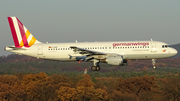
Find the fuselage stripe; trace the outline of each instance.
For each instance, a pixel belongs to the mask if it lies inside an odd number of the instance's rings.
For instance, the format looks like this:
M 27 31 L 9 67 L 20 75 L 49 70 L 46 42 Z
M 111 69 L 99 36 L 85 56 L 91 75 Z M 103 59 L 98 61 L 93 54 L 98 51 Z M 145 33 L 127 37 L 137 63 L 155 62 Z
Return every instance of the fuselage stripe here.
M 15 27 L 13 21 L 14 20 L 10 17 L 8 17 L 8 20 L 11 31 L 12 35 L 14 41 L 15 47 L 20 47 L 19 44 L 19 43 L 16 32 Z
M 19 28 L 21 34 L 22 40 L 24 44 L 25 47 L 29 47 L 25 33 L 24 27 L 22 23 L 17 19 Z

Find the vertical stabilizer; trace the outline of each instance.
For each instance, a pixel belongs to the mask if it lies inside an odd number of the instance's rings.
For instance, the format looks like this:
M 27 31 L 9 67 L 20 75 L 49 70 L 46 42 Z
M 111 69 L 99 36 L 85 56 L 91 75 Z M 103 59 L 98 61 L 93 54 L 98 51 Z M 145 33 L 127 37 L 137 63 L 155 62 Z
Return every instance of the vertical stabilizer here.
M 8 17 L 8 21 L 10 26 L 11 31 L 14 42 L 15 47 L 21 48 L 22 47 L 31 47 L 33 44 L 40 43 L 27 29 L 19 20 L 17 17 Z

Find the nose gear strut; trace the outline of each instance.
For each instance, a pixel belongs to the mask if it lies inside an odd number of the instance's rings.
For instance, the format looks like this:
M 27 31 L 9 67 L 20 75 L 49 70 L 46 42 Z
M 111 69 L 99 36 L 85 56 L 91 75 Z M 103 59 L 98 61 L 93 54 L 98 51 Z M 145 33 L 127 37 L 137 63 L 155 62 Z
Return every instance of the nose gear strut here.
M 156 63 L 156 59 L 152 59 L 153 70 L 154 69 L 156 69 L 157 68 L 155 64 Z

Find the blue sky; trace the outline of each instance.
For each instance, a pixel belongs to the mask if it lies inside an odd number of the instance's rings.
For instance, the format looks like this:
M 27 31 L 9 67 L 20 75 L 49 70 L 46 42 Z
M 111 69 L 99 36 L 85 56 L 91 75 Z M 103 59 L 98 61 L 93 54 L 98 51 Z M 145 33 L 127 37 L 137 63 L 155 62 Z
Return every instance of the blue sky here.
M 180 0 L 52 0 L 54 1 L 48 0 L 13 0 L 14 1 L 3 0 L 0 4 L 0 52 L 0 56 L 5 55 L 12 54 L 4 51 L 4 47 L 8 45 L 13 45 L 13 42 L 9 26 L 7 19 L 8 16 L 16 16 L 37 39 L 42 42 L 75 42 L 76 39 L 80 42 L 89 41 L 89 42 L 96 41 L 132 41 L 139 40 L 137 41 L 146 40 L 150 40 L 150 38 L 157 41 L 161 41 L 165 42 L 169 44 L 175 44 L 180 43 L 180 5 Z

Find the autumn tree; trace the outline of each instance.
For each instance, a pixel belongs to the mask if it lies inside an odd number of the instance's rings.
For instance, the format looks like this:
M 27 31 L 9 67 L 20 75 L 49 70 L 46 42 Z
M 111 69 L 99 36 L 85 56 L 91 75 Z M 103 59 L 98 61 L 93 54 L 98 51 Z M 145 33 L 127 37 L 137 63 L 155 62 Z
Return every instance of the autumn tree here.
M 86 74 L 81 76 L 83 76 L 83 79 L 79 80 L 79 82 L 77 82 L 76 87 L 77 85 L 78 100 L 87 101 L 101 100 L 105 101 L 108 100 L 108 95 L 106 91 L 102 89 L 98 88 L 100 89 L 95 89 L 94 86 L 95 85 L 92 81 L 90 76 Z
M 113 101 L 138 101 L 138 99 L 136 95 L 125 92 L 121 93 L 123 92 L 116 90 L 115 89 L 111 95 L 110 93 L 110 100 Z
M 123 94 L 132 94 L 136 95 L 140 100 L 141 98 L 144 99 L 144 97 L 142 97 L 143 94 L 148 92 L 150 93 L 151 91 L 151 94 L 156 94 L 158 91 L 157 87 L 158 89 L 158 87 L 155 77 L 153 76 L 150 77 L 146 75 L 147 76 L 139 77 L 133 77 L 125 79 L 124 79 L 120 77 L 116 85 L 116 90 L 119 91 Z
M 98 82 L 96 82 L 94 87 L 97 89 L 98 88 L 105 90 L 110 94 L 113 93 L 113 92 L 115 88 L 115 84 L 117 80 L 117 78 L 107 77 L 96 77 L 97 81 Z
M 53 99 L 54 97 L 56 100 L 62 98 L 60 96 L 62 95 L 59 95 L 63 93 L 61 92 L 59 92 L 57 91 L 61 89 L 59 88 L 63 89 L 60 87 L 72 87 L 72 83 L 66 76 L 62 75 L 55 74 L 55 75 L 50 76 L 51 80 L 52 80 L 53 88 L 50 88 L 55 92 L 52 92 Z
M 180 76 L 176 77 L 169 77 L 162 81 L 162 93 L 164 97 L 163 96 L 163 100 L 168 101 L 172 101 L 170 100 L 175 101 L 179 101 L 180 99 Z
M 0 78 L 0 100 L 3 101 L 5 100 L 10 101 L 16 100 L 21 101 L 23 100 L 25 95 L 23 86 L 21 86 L 21 84 L 17 77 L 12 75 L 1 75 Z
M 61 75 L 56 74 L 49 77 L 52 79 L 52 84 L 56 87 L 54 88 L 59 89 L 61 86 L 70 87 L 72 86 L 72 82 L 66 77 L 67 76 Z
M 88 75 L 86 74 L 81 76 L 84 78 L 82 79 L 79 81 L 78 81 L 76 85 L 77 89 L 78 96 L 77 96 L 79 100 L 85 101 L 83 100 L 87 101 L 90 101 L 92 97 L 93 99 L 94 95 L 94 91 L 95 93 L 94 84 L 91 80 L 91 77 Z
M 54 92 L 55 92 L 53 88 L 55 87 L 52 84 L 52 79 L 50 79 L 47 75 L 47 74 L 40 72 L 42 73 L 36 74 L 28 74 L 23 77 L 22 84 L 25 85 L 26 85 L 26 89 L 25 90 L 28 96 L 27 95 L 27 100 L 38 100 L 40 99 L 42 101 L 46 101 L 52 99 L 53 99 L 52 96 Z
M 109 95 L 106 90 L 100 89 L 101 88 L 95 90 L 95 91 L 93 100 L 96 101 L 94 100 L 101 101 L 108 101 L 109 99 Z
M 63 101 L 73 101 L 77 99 L 77 96 L 78 94 L 75 88 L 67 87 L 63 86 L 62 85 L 58 91 L 57 89 L 57 97 Z

